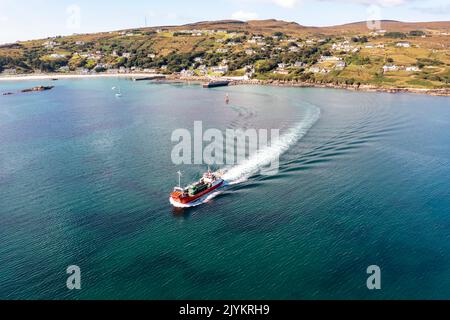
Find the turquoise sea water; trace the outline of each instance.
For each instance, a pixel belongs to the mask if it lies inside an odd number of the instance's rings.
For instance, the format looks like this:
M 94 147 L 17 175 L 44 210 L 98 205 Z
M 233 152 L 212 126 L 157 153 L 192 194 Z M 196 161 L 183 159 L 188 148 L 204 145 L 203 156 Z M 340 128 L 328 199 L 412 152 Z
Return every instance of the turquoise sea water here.
M 0 298 L 5 299 L 290 299 L 361 299 L 450 298 L 450 106 L 448 98 L 419 95 L 352 92 L 340 90 L 240 86 L 207 90 L 197 85 L 134 82 L 114 79 L 99 79 L 0 83 L 0 93 L 51 83 L 56 88 L 46 92 L 0 96 Z M 172 209 L 167 197 L 177 181 L 176 171 L 183 170 L 186 184 L 199 178 L 206 166 L 175 166 L 171 160 L 173 130 L 180 128 L 192 130 L 194 121 L 202 120 L 205 128 L 280 128 L 287 139 L 283 146 L 279 174 L 267 176 L 234 167 L 235 183 L 205 205 L 189 209 Z M 66 290 L 66 267 L 77 264 L 82 270 L 82 290 L 74 292 Z M 382 290 L 373 292 L 366 289 L 367 267 L 374 264 L 382 269 Z M 123 97 L 116 99 L 112 86 L 120 86 Z M 225 94 L 230 94 L 231 104 L 225 104 Z

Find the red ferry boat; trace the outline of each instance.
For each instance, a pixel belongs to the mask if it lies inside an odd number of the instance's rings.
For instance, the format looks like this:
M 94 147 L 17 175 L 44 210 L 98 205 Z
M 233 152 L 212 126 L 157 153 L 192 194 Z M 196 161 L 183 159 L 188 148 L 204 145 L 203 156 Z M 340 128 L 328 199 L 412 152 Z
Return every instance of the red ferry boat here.
M 212 173 L 209 169 L 198 182 L 194 183 L 189 186 L 185 188 L 181 188 L 181 172 L 178 172 L 179 178 L 179 186 L 174 189 L 170 196 L 170 202 L 174 205 L 188 205 L 205 196 L 211 193 L 222 186 L 224 184 L 224 180 L 221 178 L 223 173 L 217 172 Z

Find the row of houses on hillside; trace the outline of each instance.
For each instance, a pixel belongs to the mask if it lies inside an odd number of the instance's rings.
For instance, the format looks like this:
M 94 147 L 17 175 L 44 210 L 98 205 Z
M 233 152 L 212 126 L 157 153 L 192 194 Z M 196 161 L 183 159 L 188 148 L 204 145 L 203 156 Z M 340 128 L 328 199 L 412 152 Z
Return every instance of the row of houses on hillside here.
M 383 68 L 384 73 L 391 72 L 393 72 L 402 70 L 410 72 L 416 72 L 420 71 L 420 68 L 416 66 L 412 66 L 404 67 L 406 66 L 388 65 L 384 65 Z

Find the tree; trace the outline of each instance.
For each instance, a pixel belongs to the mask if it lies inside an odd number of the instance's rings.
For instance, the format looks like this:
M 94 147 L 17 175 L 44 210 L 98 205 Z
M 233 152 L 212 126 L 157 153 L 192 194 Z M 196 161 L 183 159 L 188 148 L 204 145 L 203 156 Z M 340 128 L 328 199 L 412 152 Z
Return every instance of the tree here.
M 277 62 L 273 60 L 261 60 L 256 63 L 255 70 L 256 72 L 263 73 L 268 72 L 276 68 L 277 66 Z
M 384 37 L 391 38 L 400 38 L 402 39 L 407 37 L 406 34 L 405 34 L 401 32 L 389 32 L 385 33 Z
M 420 30 L 412 30 L 414 31 L 410 31 L 409 34 L 411 36 L 417 37 L 420 36 L 424 36 L 426 35 L 425 32 L 424 32 Z
M 281 38 L 284 38 L 285 36 L 286 35 L 282 32 L 275 32 L 274 31 L 273 36 Z

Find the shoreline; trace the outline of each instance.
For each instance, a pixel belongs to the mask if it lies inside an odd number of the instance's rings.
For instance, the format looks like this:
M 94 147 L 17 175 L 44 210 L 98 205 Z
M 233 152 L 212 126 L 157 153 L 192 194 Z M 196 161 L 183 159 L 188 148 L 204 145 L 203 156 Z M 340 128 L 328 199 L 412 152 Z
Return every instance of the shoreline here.
M 287 87 L 310 88 L 320 88 L 341 89 L 353 91 L 370 92 L 397 93 L 406 93 L 425 94 L 435 96 L 450 96 L 450 88 L 435 89 L 417 88 L 395 88 L 381 87 L 370 85 L 350 85 L 326 83 L 301 82 L 295 81 L 271 80 L 259 80 L 255 79 L 251 80 L 234 80 L 229 76 L 213 80 L 226 80 L 230 81 L 230 86 L 239 85 L 253 85 L 270 86 Z M 200 77 L 191 77 L 167 76 L 166 80 L 172 81 L 195 82 L 205 82 L 212 81 L 212 79 Z
M 259 80 L 255 79 L 251 80 L 234 79 L 231 77 L 216 78 L 214 79 L 206 77 L 182 77 L 178 75 L 167 75 L 143 73 L 121 73 L 113 74 L 103 73 L 90 75 L 82 74 L 42 74 L 26 75 L 0 76 L 0 83 L 6 81 L 27 81 L 40 80 L 85 79 L 108 78 L 138 78 L 157 77 L 164 76 L 165 78 L 156 80 L 159 81 L 196 82 L 200 83 L 218 80 L 226 80 L 230 81 L 230 86 L 239 85 L 252 85 L 271 86 L 288 87 L 311 88 L 323 88 L 342 89 L 354 91 L 369 92 L 400 93 L 406 93 L 425 94 L 435 96 L 450 96 L 450 88 L 433 89 L 419 88 L 408 88 L 382 87 L 370 85 L 352 85 L 325 83 L 319 83 L 276 80 Z
M 113 74 L 103 73 L 100 74 L 44 74 L 22 75 L 4 76 L 0 76 L 0 82 L 5 81 L 23 81 L 44 80 L 48 80 L 59 79 L 57 80 L 66 79 L 78 79 L 101 78 L 112 78 L 117 77 L 124 78 L 149 77 L 162 76 L 158 74 L 140 73 L 115 73 Z
M 424 94 L 434 96 L 450 96 L 450 88 L 435 89 L 415 88 L 397 88 L 393 87 L 391 88 L 374 86 L 372 85 L 338 85 L 330 83 L 320 83 L 298 82 L 289 82 L 267 81 L 259 81 L 255 84 L 260 85 L 287 87 L 314 88 L 321 88 L 340 89 L 352 91 L 369 92 L 392 93 L 405 93 Z M 238 84 L 253 84 L 251 81 L 244 81 Z

